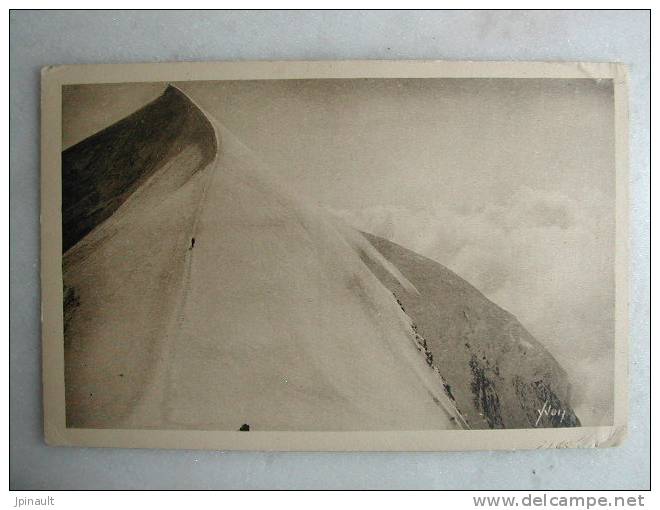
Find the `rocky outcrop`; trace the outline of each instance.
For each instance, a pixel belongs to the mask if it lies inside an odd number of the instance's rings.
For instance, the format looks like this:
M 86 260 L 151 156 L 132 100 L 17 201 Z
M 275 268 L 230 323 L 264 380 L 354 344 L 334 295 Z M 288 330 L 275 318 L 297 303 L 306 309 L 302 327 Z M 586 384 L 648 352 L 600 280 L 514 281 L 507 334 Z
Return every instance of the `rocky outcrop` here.
M 442 265 L 382 238 L 364 233 L 372 245 L 414 285 L 418 293 L 406 289 L 390 274 L 368 257 L 362 258 L 382 283 L 394 294 L 399 304 L 414 323 L 415 334 L 424 340 L 423 346 L 427 357 L 445 380 L 458 409 L 471 428 L 492 428 L 567 427 L 581 425 L 570 405 L 570 390 L 565 372 L 545 348 L 509 313 L 490 301 L 475 288 Z

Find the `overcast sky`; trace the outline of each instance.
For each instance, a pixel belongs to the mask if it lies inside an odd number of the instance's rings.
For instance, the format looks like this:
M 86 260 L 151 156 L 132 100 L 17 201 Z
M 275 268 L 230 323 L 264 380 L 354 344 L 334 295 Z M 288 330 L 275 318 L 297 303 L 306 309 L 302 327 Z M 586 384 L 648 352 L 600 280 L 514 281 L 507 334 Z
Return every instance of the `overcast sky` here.
M 576 410 L 585 425 L 611 422 L 614 318 L 614 149 L 613 90 L 609 80 L 459 79 L 406 80 L 364 80 L 289 80 L 226 82 L 190 82 L 177 84 L 268 164 L 275 177 L 293 193 L 339 214 L 354 225 L 390 239 L 445 264 L 513 314 L 557 357 L 573 381 Z M 137 109 L 161 93 L 166 84 L 125 84 L 68 87 L 63 95 L 63 145 L 69 146 Z

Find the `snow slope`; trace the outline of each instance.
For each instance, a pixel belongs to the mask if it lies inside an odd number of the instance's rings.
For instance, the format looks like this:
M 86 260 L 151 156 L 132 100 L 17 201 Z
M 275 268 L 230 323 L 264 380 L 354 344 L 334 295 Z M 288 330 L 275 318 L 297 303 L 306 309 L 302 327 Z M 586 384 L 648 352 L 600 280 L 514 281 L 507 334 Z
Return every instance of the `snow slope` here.
M 205 154 L 196 143 L 177 140 L 179 151 L 156 171 L 110 216 L 64 254 L 64 283 L 74 297 L 68 309 L 65 341 L 67 421 L 73 427 L 137 427 L 236 430 L 245 422 L 254 430 L 374 430 L 454 428 L 463 423 L 437 376 L 418 349 L 410 321 L 334 222 L 286 197 L 261 177 L 260 163 L 221 126 L 213 121 L 219 149 L 215 160 L 200 169 Z M 382 268 L 397 279 L 402 276 L 381 257 Z M 168 92 L 174 102 L 186 100 L 184 94 Z M 365 249 L 376 251 L 361 237 Z
M 245 423 L 253 430 L 417 430 L 579 425 L 569 403 L 569 390 L 563 370 L 539 343 L 511 316 L 445 267 L 387 241 L 358 231 L 289 194 L 269 178 L 267 166 L 229 132 L 179 90 L 169 86 L 163 96 L 122 121 L 67 150 L 63 157 L 64 196 L 63 209 L 74 227 L 64 257 L 65 373 L 68 427 L 94 427 L 237 430 Z M 568 411 L 564 423 L 548 416 L 535 423 L 537 411 L 546 403 Z M 166 137 L 157 129 L 172 129 Z

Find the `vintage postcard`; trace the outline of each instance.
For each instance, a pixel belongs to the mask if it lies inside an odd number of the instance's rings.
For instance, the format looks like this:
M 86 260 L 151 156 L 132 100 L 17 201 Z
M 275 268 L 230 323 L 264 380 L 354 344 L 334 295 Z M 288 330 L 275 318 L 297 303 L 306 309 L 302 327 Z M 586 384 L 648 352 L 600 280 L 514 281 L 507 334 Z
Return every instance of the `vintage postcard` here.
M 627 101 L 625 68 L 620 64 L 373 61 L 320 62 L 242 62 L 56 66 L 42 70 L 42 297 L 45 433 L 48 444 L 129 447 L 200 448 L 228 450 L 413 451 L 609 446 L 621 443 L 627 429 Z

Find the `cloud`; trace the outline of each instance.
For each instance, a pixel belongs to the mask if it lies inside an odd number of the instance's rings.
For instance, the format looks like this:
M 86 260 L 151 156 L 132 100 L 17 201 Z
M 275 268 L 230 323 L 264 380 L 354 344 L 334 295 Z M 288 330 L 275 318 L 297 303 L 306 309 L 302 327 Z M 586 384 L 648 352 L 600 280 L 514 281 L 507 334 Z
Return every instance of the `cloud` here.
M 505 203 L 473 204 L 456 208 L 439 205 L 431 209 L 415 206 L 379 206 L 353 210 L 332 211 L 357 228 L 382 236 L 442 263 L 477 287 L 489 298 L 514 314 L 550 351 L 565 368 L 573 385 L 575 406 L 580 409 L 584 424 L 606 423 L 611 417 L 613 373 L 614 299 L 614 214 L 610 203 L 605 196 L 596 192 L 590 193 L 590 199 L 580 202 L 560 193 L 542 192 L 521 186 Z

